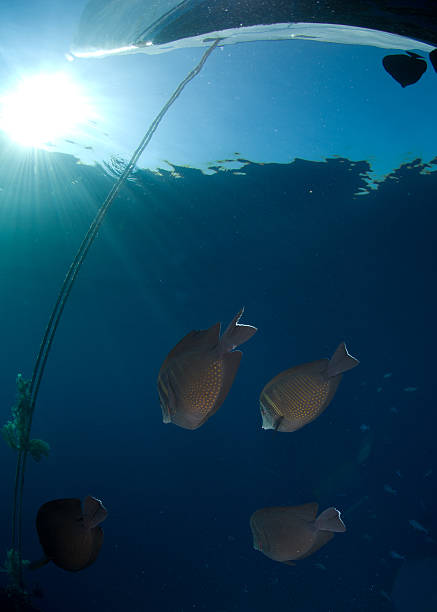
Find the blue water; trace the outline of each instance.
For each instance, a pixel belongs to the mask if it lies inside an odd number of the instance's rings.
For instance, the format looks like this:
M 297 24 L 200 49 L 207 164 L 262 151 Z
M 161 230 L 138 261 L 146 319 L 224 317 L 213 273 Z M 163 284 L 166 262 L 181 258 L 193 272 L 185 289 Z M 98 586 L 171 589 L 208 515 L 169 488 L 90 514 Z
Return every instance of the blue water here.
M 66 308 L 51 352 L 36 409 L 32 434 L 51 443 L 51 455 L 38 465 L 31 461 L 26 476 L 24 519 L 24 557 L 35 560 L 42 555 L 33 521 L 40 505 L 53 498 L 93 495 L 103 500 L 108 510 L 103 548 L 94 566 L 73 575 L 50 565 L 25 576 L 29 589 L 37 582 L 44 596 L 34 604 L 46 612 L 101 611 L 219 612 L 252 611 L 344 612 L 393 609 L 388 597 L 403 559 L 392 558 L 391 550 L 408 559 L 436 556 L 435 465 L 434 361 L 436 296 L 434 280 L 437 172 L 418 161 L 395 170 L 374 190 L 358 195 L 366 186 L 367 162 L 332 159 L 319 163 L 297 160 L 287 165 L 246 163 L 243 169 L 206 175 L 197 170 L 175 167 L 175 173 L 138 170 L 113 205 L 86 260 Z M 82 166 L 71 156 L 44 152 L 8 154 L 4 140 L 0 170 L 1 414 L 4 423 L 14 400 L 16 372 L 29 377 L 47 319 L 66 270 L 92 218 L 115 179 L 98 167 Z M 160 365 L 172 346 L 191 329 L 205 329 L 219 320 L 225 325 L 244 304 L 244 323 L 256 325 L 260 331 L 242 348 L 244 355 L 236 380 L 222 408 L 200 430 L 190 431 L 163 424 L 155 384 Z M 262 388 L 279 370 L 331 355 L 342 339 L 362 364 L 346 374 L 332 403 L 319 419 L 293 434 L 262 431 L 257 399 Z M 292 567 L 271 561 L 253 549 L 248 518 L 258 508 L 271 505 L 295 505 L 311 501 L 340 508 L 348 529 L 315 554 Z M 15 455 L 4 443 L 0 447 L 2 486 L 0 549 L 8 549 Z M 408 521 L 417 520 L 430 534 L 415 529 Z

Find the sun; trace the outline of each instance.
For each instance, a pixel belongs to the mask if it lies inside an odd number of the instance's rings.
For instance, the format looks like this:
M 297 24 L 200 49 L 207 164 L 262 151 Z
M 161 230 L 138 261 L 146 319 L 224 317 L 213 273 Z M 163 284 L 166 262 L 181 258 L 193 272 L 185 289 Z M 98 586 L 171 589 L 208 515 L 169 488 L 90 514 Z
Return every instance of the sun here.
M 62 72 L 48 74 L 37 74 L 23 79 L 14 90 L 0 96 L 0 129 L 6 133 L 12 140 L 24 146 L 41 147 L 52 143 L 58 138 L 73 134 L 76 128 L 92 117 L 93 113 L 90 105 L 80 87 L 66 74 Z

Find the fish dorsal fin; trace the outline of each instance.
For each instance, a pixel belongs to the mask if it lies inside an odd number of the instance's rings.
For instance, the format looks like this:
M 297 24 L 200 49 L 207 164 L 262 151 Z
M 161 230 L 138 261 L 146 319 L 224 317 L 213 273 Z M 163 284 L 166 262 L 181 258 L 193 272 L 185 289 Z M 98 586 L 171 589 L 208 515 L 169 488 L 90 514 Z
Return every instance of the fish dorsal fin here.
M 198 332 L 195 330 L 191 331 L 182 338 L 167 355 L 165 362 L 167 362 L 186 350 L 186 347 L 191 345 L 194 337 Z
M 309 362 L 292 367 L 279 373 L 266 384 L 261 393 L 261 395 L 277 385 L 283 383 L 286 379 L 290 380 L 299 375 L 310 376 L 317 376 L 324 373 L 328 367 L 329 361 L 328 359 L 322 359 L 311 362 Z
M 213 347 L 218 344 L 220 331 L 220 324 L 219 322 L 206 330 L 193 330 L 181 339 L 169 353 L 164 363 L 166 363 L 183 353 L 193 350 L 197 350 L 200 348 Z
M 201 331 L 196 339 L 196 347 L 208 348 L 212 348 L 219 344 L 220 328 L 220 322 L 217 323 L 206 330 Z
M 291 509 L 295 515 L 303 520 L 310 522 L 315 521 L 317 515 L 318 509 L 318 502 L 312 502 L 306 504 L 290 507 L 290 511 Z

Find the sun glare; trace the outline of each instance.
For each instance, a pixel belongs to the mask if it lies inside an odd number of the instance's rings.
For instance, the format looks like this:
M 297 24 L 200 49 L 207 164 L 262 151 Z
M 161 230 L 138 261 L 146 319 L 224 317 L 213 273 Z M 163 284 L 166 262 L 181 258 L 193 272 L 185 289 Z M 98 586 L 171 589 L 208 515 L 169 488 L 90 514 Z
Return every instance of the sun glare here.
M 22 80 L 16 89 L 0 96 L 0 128 L 14 141 L 26 146 L 41 147 L 51 143 L 58 138 L 72 135 L 77 127 L 93 115 L 89 104 L 78 86 L 64 73 L 39 74 Z

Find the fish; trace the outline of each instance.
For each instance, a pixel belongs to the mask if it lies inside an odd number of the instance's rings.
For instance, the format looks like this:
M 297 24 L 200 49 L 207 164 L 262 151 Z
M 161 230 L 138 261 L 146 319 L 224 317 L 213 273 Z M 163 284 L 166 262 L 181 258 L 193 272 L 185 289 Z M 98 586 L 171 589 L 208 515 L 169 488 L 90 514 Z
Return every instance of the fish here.
M 411 520 L 409 520 L 409 524 L 415 529 L 428 535 L 429 533 L 430 532 L 417 521 L 413 519 Z
M 101 501 L 91 496 L 87 496 L 82 503 L 80 499 L 74 498 L 57 499 L 43 504 L 38 511 L 36 521 L 36 526 L 40 542 L 45 555 L 43 559 L 30 564 L 30 569 L 36 569 L 51 561 L 60 568 L 69 571 L 79 571 L 91 565 L 96 559 L 103 543 L 103 530 L 99 525 L 106 517 L 108 513 Z
M 280 373 L 266 384 L 260 395 L 260 408 L 262 419 L 262 428 L 285 432 L 291 432 L 296 431 L 317 418 L 326 408 L 333 398 L 342 377 L 342 373 L 358 365 L 359 361 L 348 353 L 345 343 L 341 342 L 331 359 L 323 359 L 293 367 Z
M 374 440 L 374 436 L 370 430 L 364 433 L 356 458 L 357 464 L 361 465 L 366 462 L 370 455 L 372 450 Z
M 294 561 L 307 557 L 315 552 L 333 538 L 335 532 L 345 532 L 346 528 L 341 518 L 340 511 L 333 507 L 325 509 L 317 518 L 318 503 L 312 502 L 304 505 L 283 507 L 267 507 L 255 511 L 250 518 L 250 525 L 253 537 L 253 547 L 272 560 L 292 565 Z
M 397 491 L 388 484 L 385 484 L 384 487 L 384 491 L 386 491 L 388 493 L 395 495 L 397 495 Z
M 207 329 L 190 331 L 170 352 L 163 363 L 158 374 L 158 392 L 164 423 L 172 423 L 182 428 L 193 430 L 203 425 L 222 405 L 232 385 L 241 361 L 242 353 L 233 349 L 250 339 L 258 330 L 255 326 L 239 324 L 239 321 L 244 311 L 243 307 L 232 320 L 220 338 L 220 322 Z
M 368 496 L 366 495 L 362 497 L 346 510 L 343 514 L 349 514 L 356 511 L 360 506 L 368 500 Z
M 392 559 L 401 560 L 405 560 L 405 556 L 400 554 L 393 550 L 392 549 L 389 553 L 389 554 Z
M 390 55 L 385 56 L 382 61 L 385 70 L 389 74 L 404 88 L 409 85 L 416 83 L 421 77 L 427 69 L 426 61 L 416 53 L 407 50 L 407 55 L 402 54 Z

